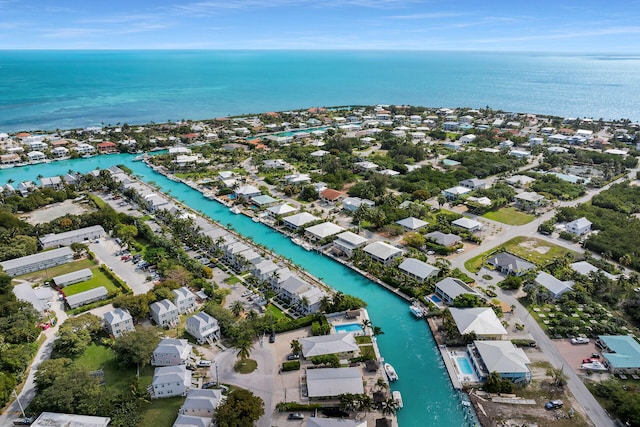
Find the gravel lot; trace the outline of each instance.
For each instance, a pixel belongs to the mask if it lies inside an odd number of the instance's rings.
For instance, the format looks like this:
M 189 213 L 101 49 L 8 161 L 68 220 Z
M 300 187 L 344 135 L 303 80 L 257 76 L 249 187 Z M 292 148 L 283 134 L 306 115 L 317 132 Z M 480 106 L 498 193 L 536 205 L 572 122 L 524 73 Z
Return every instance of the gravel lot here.
M 78 215 L 89 211 L 85 205 L 79 203 L 75 203 L 71 200 L 65 200 L 64 202 L 56 203 L 40 209 L 31 212 L 27 215 L 21 216 L 21 218 L 30 224 L 35 225 L 48 222 L 60 217 L 67 215 Z

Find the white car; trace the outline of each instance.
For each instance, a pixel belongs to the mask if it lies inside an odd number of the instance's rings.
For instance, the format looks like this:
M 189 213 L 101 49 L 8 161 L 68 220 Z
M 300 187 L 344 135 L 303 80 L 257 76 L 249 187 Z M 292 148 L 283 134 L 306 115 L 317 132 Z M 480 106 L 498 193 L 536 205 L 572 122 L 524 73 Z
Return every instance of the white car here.
M 571 341 L 572 344 L 589 344 L 590 340 L 588 338 L 578 337 L 576 338 L 572 338 Z

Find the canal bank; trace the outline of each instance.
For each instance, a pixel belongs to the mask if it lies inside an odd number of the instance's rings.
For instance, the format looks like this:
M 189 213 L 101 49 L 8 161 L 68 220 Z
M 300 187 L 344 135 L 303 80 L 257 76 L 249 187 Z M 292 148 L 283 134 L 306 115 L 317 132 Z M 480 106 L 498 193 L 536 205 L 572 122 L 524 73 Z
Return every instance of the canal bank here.
M 145 182 L 155 184 L 164 192 L 225 226 L 230 227 L 258 243 L 291 260 L 336 290 L 351 294 L 365 300 L 373 323 L 382 328 L 384 334 L 378 337 L 378 344 L 387 361 L 393 364 L 401 380 L 392 384 L 392 389 L 401 391 L 405 406 L 398 414 L 399 425 L 420 427 L 427 426 L 464 426 L 469 424 L 460 394 L 453 388 L 434 340 L 424 321 L 413 317 L 408 309 L 406 301 L 343 265 L 318 253 L 307 251 L 292 243 L 289 238 L 243 215 L 235 215 L 226 207 L 206 198 L 199 192 L 181 183 L 172 181 L 150 169 L 142 163 L 132 161 L 134 156 L 118 154 L 29 166 L 0 171 L 0 183 L 6 183 L 9 178 L 16 182 L 35 179 L 38 175 L 49 176 L 64 174 L 71 170 L 85 173 L 91 170 L 124 164 Z

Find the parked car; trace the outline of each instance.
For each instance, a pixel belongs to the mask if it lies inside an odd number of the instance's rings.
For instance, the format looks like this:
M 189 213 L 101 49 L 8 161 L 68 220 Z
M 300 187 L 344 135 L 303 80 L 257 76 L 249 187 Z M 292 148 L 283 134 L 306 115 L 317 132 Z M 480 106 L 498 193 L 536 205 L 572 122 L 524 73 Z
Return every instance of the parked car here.
M 562 407 L 563 405 L 563 401 L 561 400 L 550 400 L 552 401 L 548 401 L 545 405 L 545 408 L 549 410 L 553 409 L 557 409 Z
M 270 336 L 269 337 L 269 341 L 270 343 L 274 343 L 275 341 L 275 336 L 276 338 L 275 332 L 271 332 Z
M 435 255 L 435 251 L 431 250 L 430 250 L 425 253 L 428 255 Z
M 287 360 L 297 360 L 301 357 L 300 356 L 299 354 L 291 353 L 287 355 Z
M 291 420 L 300 420 L 304 419 L 304 415 L 300 413 L 291 413 L 288 415 L 288 419 Z
M 24 418 L 20 418 L 13 421 L 13 425 L 30 425 L 35 421 L 35 417 L 26 417 Z
M 216 386 L 216 382 L 205 382 L 207 383 L 203 383 L 201 388 L 203 389 L 207 389 L 214 388 Z
M 576 338 L 572 338 L 571 341 L 572 344 L 589 344 L 590 340 L 588 338 L 578 337 Z
M 456 254 L 457 253 L 459 254 L 464 252 L 464 248 L 460 248 L 456 250 Z
M 200 360 L 197 362 L 197 366 L 200 367 L 210 367 L 212 364 L 213 363 L 209 360 Z
M 599 353 L 594 352 L 593 354 L 592 352 L 591 358 L 594 359 L 600 359 L 600 357 L 601 357 Z

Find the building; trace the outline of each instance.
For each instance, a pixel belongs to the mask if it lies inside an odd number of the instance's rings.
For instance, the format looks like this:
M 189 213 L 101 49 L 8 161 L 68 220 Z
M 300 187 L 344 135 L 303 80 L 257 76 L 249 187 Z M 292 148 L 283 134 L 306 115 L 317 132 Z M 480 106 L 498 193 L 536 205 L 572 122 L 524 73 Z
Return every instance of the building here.
M 454 234 L 448 233 L 446 234 L 439 231 L 435 231 L 430 233 L 425 234 L 425 238 L 439 245 L 449 247 L 457 245 L 461 241 L 460 237 Z
M 588 276 L 592 273 L 596 273 L 601 272 L 607 279 L 612 280 L 617 280 L 617 277 L 605 271 L 600 269 L 586 261 L 581 261 L 570 264 L 570 267 L 576 272 L 583 275 Z
M 531 363 L 523 349 L 517 348 L 511 341 L 473 341 L 475 342 L 467 347 L 467 354 L 472 363 L 473 369 L 479 378 L 484 381 L 490 376 L 491 372 L 498 372 L 503 379 L 509 379 L 515 383 L 527 383 L 531 381 L 532 375 L 529 365 Z
M 345 393 L 360 394 L 364 393 L 364 390 L 360 368 L 356 367 L 349 367 L 345 368 L 332 368 L 310 369 L 306 370 L 308 397 L 312 399 L 317 398 L 322 398 L 335 397 Z
M 174 297 L 173 302 L 177 309 L 180 314 L 190 313 L 194 311 L 196 307 L 196 296 L 185 286 L 177 289 L 172 290 Z
M 31 425 L 31 427 L 107 427 L 111 420 L 109 417 L 104 417 L 81 415 L 61 413 L 46 412 L 42 412 L 38 417 Z
M 152 356 L 151 363 L 152 366 L 170 366 L 185 365 L 187 362 L 191 354 L 192 347 L 186 339 L 181 339 L 163 338 L 154 351 Z
M 214 389 L 193 389 L 188 391 L 187 396 L 182 406 L 178 412 L 181 415 L 193 417 L 202 417 L 211 420 L 214 415 L 215 411 L 224 399 L 222 394 L 222 390 Z
M 323 290 L 309 283 L 295 275 L 291 275 L 278 284 L 278 288 L 280 295 L 291 302 L 304 315 L 310 314 L 319 310 L 323 299 L 327 295 Z
M 133 319 L 129 312 L 126 310 L 121 308 L 117 308 L 104 314 L 104 321 L 105 327 L 111 335 L 115 338 L 119 337 L 125 333 L 135 330 Z
M 459 182 L 459 185 L 463 187 L 472 190 L 489 188 L 486 180 L 484 180 L 476 178 L 470 178 Z
M 516 207 L 523 210 L 533 210 L 544 205 L 545 201 L 545 197 L 535 192 L 523 192 L 516 195 L 514 199 Z
M 361 205 L 365 205 L 369 207 L 374 207 L 376 203 L 368 199 L 364 199 L 357 197 L 347 197 L 343 199 L 342 204 L 343 209 L 349 212 L 355 212 Z
M 585 218 L 586 217 L 581 217 L 566 224 L 566 231 L 575 235 L 581 236 L 591 231 L 592 222 Z
M 347 231 L 337 235 L 337 238 L 333 242 L 334 248 L 344 254 L 348 257 L 351 258 L 355 249 L 363 247 L 368 241 L 368 239 L 352 232 Z
M 460 227 L 470 232 L 474 232 L 482 230 L 482 224 L 479 222 L 472 219 L 465 217 L 453 220 L 451 224 L 455 226 Z
M 263 208 L 267 207 L 272 206 L 278 202 L 278 200 L 268 195 L 258 195 L 260 196 L 255 196 L 251 198 L 251 203 L 259 208 Z
M 335 224 L 331 222 L 326 222 L 324 223 L 318 224 L 305 228 L 305 236 L 310 239 L 316 241 L 335 235 L 344 231 L 344 228 Z
M 512 274 L 516 276 L 521 276 L 531 270 L 535 269 L 535 265 L 521 258 L 506 252 L 502 252 L 487 259 L 487 264 L 491 266 L 498 271 L 505 274 Z
M 27 282 L 23 282 L 12 287 L 13 292 L 18 300 L 24 301 L 29 303 L 41 314 L 49 310 L 54 294 L 52 290 L 49 286 L 42 286 L 33 288 L 31 283 Z
M 85 143 L 79 143 L 75 148 L 76 152 L 81 155 L 88 155 L 92 154 L 96 152 L 96 148 L 89 144 Z
M 377 241 L 369 244 L 363 248 L 364 252 L 373 259 L 386 265 L 390 264 L 394 260 L 399 257 L 403 255 L 404 252 L 402 250 L 384 242 Z
M 400 225 L 405 231 L 411 231 L 416 232 L 423 229 L 428 226 L 428 222 L 422 220 L 418 218 L 413 217 L 409 217 L 401 220 L 396 221 L 396 224 Z
M 213 317 L 204 312 L 199 312 L 187 318 L 186 323 L 186 331 L 195 338 L 200 345 L 206 342 L 212 342 L 220 339 L 220 328 L 217 320 Z
M 31 151 L 27 153 L 28 160 L 31 162 L 40 162 L 46 159 L 46 155 L 43 152 L 39 151 Z
M 251 274 L 259 281 L 267 281 L 273 272 L 274 272 L 280 268 L 276 263 L 269 259 L 267 260 L 263 260 L 256 264 L 251 267 Z
M 152 382 L 152 398 L 163 398 L 177 396 L 185 396 L 191 385 L 192 376 L 192 372 L 186 369 L 186 366 L 181 365 L 179 366 L 167 366 L 159 367 L 154 370 L 154 374 Z
M 98 151 L 103 154 L 108 154 L 117 153 L 118 151 L 117 146 L 118 145 L 113 142 L 107 141 L 102 142 L 97 144 Z
M 47 268 L 67 263 L 73 260 L 73 251 L 67 247 L 57 249 L 38 253 L 31 255 L 1 262 L 0 265 L 5 273 L 13 277 L 37 271 L 43 270 Z
M 77 294 L 71 295 L 66 297 L 66 302 L 68 306 L 72 309 L 98 301 L 102 300 L 107 298 L 108 294 L 108 290 L 104 286 L 100 286 Z
M 150 309 L 151 317 L 157 325 L 171 327 L 179 322 L 179 313 L 178 309 L 172 301 L 165 299 L 160 301 L 150 304 Z
M 41 247 L 45 249 L 62 246 L 68 246 L 74 243 L 80 243 L 100 238 L 106 235 L 105 231 L 102 226 L 97 225 L 55 234 L 49 234 L 44 236 L 39 239 Z
M 321 219 L 313 215 L 306 212 L 301 212 L 301 213 L 293 215 L 283 218 L 284 224 L 287 227 L 291 229 L 296 230 L 312 222 L 320 220 Z
M 417 280 L 421 283 L 430 278 L 437 276 L 440 270 L 420 260 L 412 258 L 407 258 L 397 267 L 406 274 L 411 277 Z
M 640 369 L 640 345 L 632 335 L 625 336 L 599 336 L 598 344 L 601 346 L 604 360 L 612 373 L 627 373 L 636 374 Z
M 335 334 L 315 336 L 300 338 L 299 341 L 302 347 L 302 354 L 306 359 L 316 356 L 334 354 L 345 356 L 352 356 L 359 351 L 359 347 L 355 340 L 353 333 L 345 332 Z
M 508 333 L 496 315 L 492 308 L 488 307 L 464 308 L 455 308 L 453 307 L 449 309 L 452 316 L 461 335 L 471 334 L 472 333 L 476 335 L 478 339 L 485 340 L 500 340 Z
M 261 195 L 261 191 L 257 188 L 253 186 L 249 185 L 245 185 L 237 188 L 234 192 L 235 196 L 240 200 L 244 201 L 249 200 L 254 197 Z
M 323 418 L 315 417 L 311 416 L 307 421 L 306 427 L 367 427 L 367 421 L 365 420 L 339 419 L 335 418 Z
M 92 270 L 87 268 L 80 270 L 57 276 L 52 279 L 56 287 L 60 287 L 61 288 L 69 285 L 86 281 L 91 279 L 93 276 Z
M 320 192 L 320 200 L 328 204 L 334 205 L 341 201 L 345 196 L 345 194 L 339 191 L 333 189 L 327 188 Z
M 285 216 L 297 211 L 298 209 L 285 203 L 267 208 L 266 210 L 269 216 L 273 218 Z
M 179 414 L 174 423 L 171 427 L 212 427 L 212 419 L 210 418 L 191 416 Z
M 57 190 L 63 188 L 63 183 L 61 178 L 57 176 L 52 176 L 54 177 L 42 177 L 40 180 L 40 184 L 41 188 L 49 188 Z
M 535 279 L 535 282 L 537 285 L 542 287 L 548 292 L 552 299 L 556 299 L 563 295 L 566 292 L 571 290 L 573 285 L 573 281 L 561 281 L 553 276 L 543 271 L 539 271 Z
M 449 200 L 455 200 L 465 195 L 470 193 L 472 190 L 469 189 L 461 186 L 456 186 L 449 188 L 442 191 L 442 193 L 448 201 Z
M 451 306 L 458 295 L 468 294 L 481 296 L 477 292 L 459 279 L 450 277 L 447 277 L 436 283 L 434 292 L 443 302 Z

